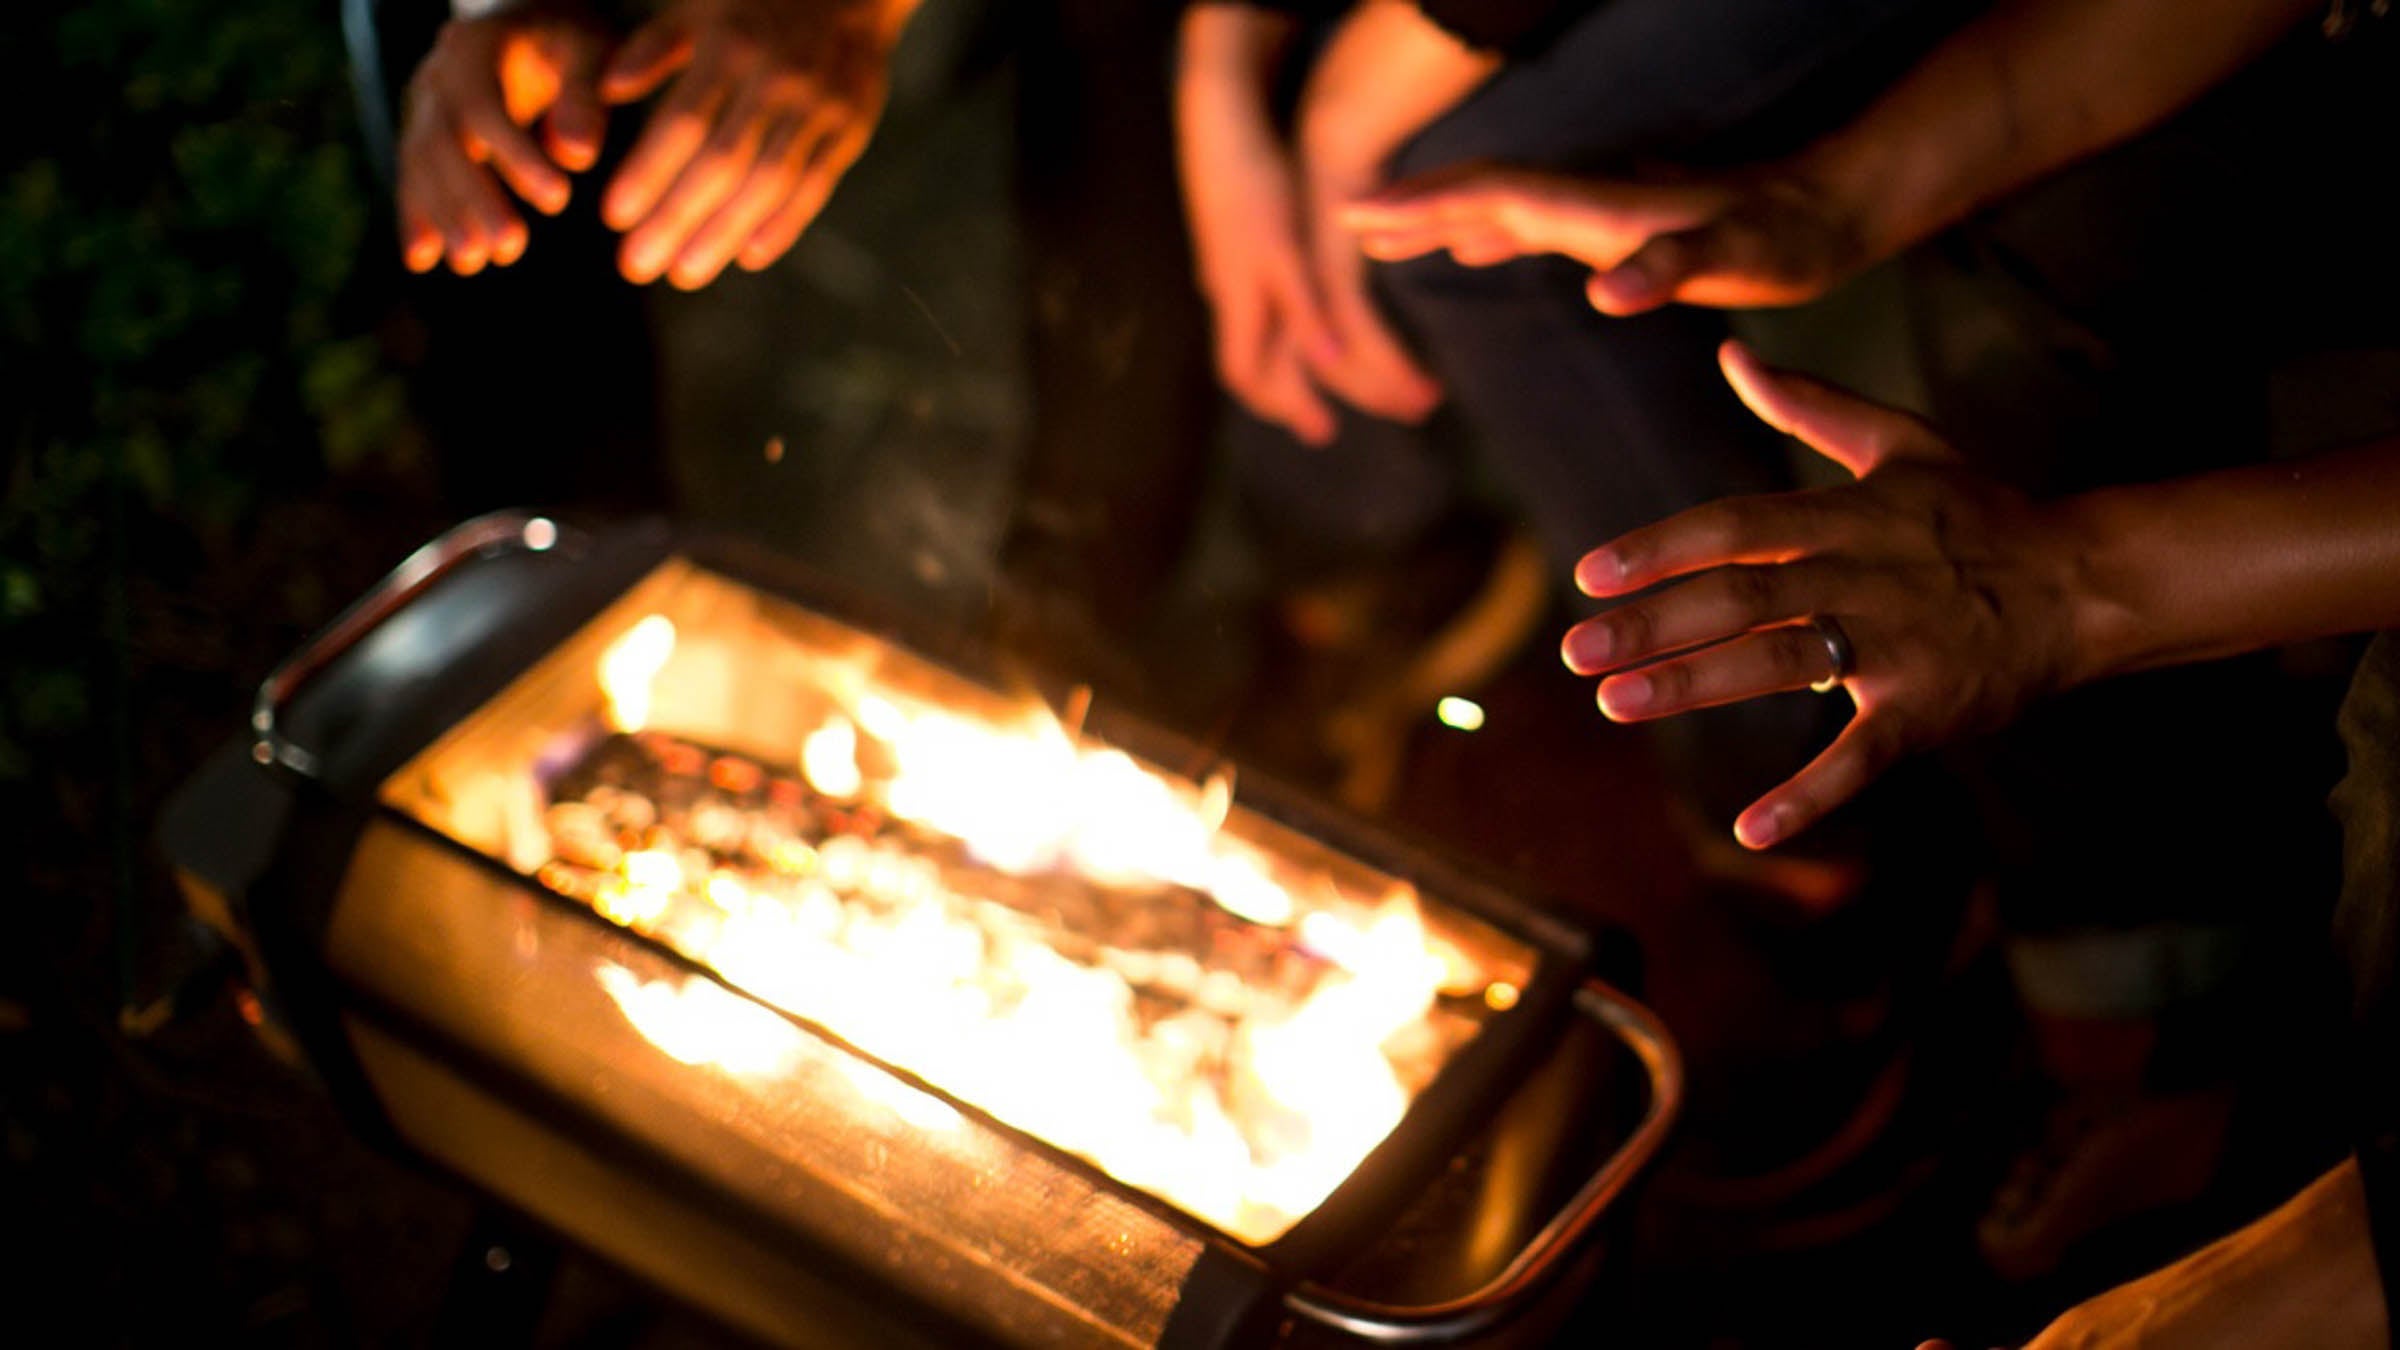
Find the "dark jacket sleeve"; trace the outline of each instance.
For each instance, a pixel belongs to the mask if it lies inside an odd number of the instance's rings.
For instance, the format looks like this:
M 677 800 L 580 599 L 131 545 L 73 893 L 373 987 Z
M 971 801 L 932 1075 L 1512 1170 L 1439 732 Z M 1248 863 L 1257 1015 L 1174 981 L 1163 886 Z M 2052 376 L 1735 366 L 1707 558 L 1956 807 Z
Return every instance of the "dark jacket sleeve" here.
M 1513 59 L 1538 54 L 1601 0 L 1417 0 L 1427 17 L 1470 46 L 1499 53 Z M 1276 11 L 1306 22 L 1328 22 L 1353 6 L 1354 0 L 1233 0 L 1249 7 Z M 1220 2 L 1224 0 L 1186 0 L 1186 5 Z
M 1330 21 L 1351 7 L 1352 0 L 1184 0 L 1180 7 L 1187 10 L 1209 4 L 1233 3 L 1245 8 L 1271 11 L 1288 15 L 1295 19 L 1313 23 Z
M 1548 47 L 1569 27 L 1596 6 L 1599 0 L 1419 0 L 1420 7 L 1430 19 L 1469 45 L 1517 59 L 1535 55 Z

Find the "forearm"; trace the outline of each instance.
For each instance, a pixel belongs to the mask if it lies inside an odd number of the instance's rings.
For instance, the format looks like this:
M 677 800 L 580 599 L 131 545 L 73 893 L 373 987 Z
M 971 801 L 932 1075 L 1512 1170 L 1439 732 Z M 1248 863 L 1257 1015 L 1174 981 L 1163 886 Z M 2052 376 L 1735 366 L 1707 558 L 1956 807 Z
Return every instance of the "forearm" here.
M 1175 60 L 1176 88 L 1240 95 L 1258 103 L 1263 112 L 1269 78 L 1283 58 L 1297 29 L 1291 15 L 1271 8 L 1238 3 L 1198 3 L 1186 9 L 1179 27 Z
M 1372 183 L 1392 154 L 1489 79 L 1502 63 L 1497 55 L 1471 47 L 1426 17 L 1412 0 L 1365 0 L 1342 22 L 1318 58 L 1303 94 L 1298 132 L 1303 158 L 1317 167 L 1362 189 Z
M 2323 8 L 2323 0 L 2009 0 L 1955 33 L 1850 124 L 1800 155 L 1802 174 L 1853 205 L 1863 241 L 1873 256 L 1888 256 L 1948 225 L 1975 208 L 2165 119 L 2264 52 L 2301 17 Z
M 2076 582 L 2076 680 L 2232 654 L 2291 641 L 2400 625 L 2400 438 L 2334 453 L 2086 494 L 2054 509 Z

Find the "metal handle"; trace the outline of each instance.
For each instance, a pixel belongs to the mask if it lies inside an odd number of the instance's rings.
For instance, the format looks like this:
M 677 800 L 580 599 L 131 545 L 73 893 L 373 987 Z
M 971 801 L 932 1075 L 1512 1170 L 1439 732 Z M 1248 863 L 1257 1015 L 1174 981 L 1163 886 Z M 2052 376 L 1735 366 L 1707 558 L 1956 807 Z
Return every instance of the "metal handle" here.
M 262 765 L 279 766 L 306 779 L 317 777 L 318 755 L 286 738 L 278 726 L 282 711 L 298 690 L 435 582 L 471 559 L 503 551 L 547 552 L 562 539 L 561 527 L 545 516 L 512 510 L 492 513 L 461 523 L 419 548 L 267 676 L 257 691 L 251 717 L 253 759 Z
M 1410 1344 L 1461 1339 L 1483 1332 L 1511 1315 L 1581 1242 L 1587 1232 L 1659 1150 L 1681 1107 L 1684 1076 L 1680 1057 L 1663 1027 L 1650 1012 L 1601 981 L 1591 978 L 1574 994 L 1575 1009 L 1618 1035 L 1642 1061 L 1650 1077 L 1650 1100 L 1644 1117 L 1626 1143 L 1615 1151 L 1499 1274 L 1477 1290 L 1456 1299 L 1425 1305 L 1392 1305 L 1351 1296 L 1314 1282 L 1303 1282 L 1284 1296 L 1285 1309 L 1309 1320 L 1382 1344 Z

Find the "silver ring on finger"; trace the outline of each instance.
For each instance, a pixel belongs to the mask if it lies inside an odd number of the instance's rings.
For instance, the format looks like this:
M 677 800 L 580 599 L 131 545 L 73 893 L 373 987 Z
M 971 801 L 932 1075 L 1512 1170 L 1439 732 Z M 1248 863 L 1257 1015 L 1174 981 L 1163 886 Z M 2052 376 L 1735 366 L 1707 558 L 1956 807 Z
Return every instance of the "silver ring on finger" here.
M 1819 614 L 1811 619 L 1809 625 L 1823 644 L 1830 668 L 1825 675 L 1808 686 L 1813 692 L 1828 693 L 1841 686 L 1855 671 L 1855 652 L 1845 631 L 1836 618 Z

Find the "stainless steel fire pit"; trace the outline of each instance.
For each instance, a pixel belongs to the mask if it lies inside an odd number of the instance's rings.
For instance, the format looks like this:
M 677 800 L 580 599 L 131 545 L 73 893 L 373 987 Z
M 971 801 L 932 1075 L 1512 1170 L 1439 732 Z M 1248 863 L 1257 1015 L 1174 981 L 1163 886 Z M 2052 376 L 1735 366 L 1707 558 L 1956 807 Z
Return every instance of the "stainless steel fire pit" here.
M 785 1343 L 1163 1345 L 1462 1340 L 1492 1332 L 1598 1232 L 1600 1218 L 1659 1147 L 1680 1095 L 1673 1047 L 1649 1015 L 1594 975 L 1591 942 L 1487 885 L 1207 760 L 1158 730 L 976 677 L 973 658 L 839 601 L 777 559 L 651 525 L 588 532 L 509 512 L 470 522 L 424 548 L 266 681 L 245 744 L 208 766 L 171 809 L 165 837 L 196 905 L 239 943 L 275 1019 L 364 1125 L 750 1333 Z

